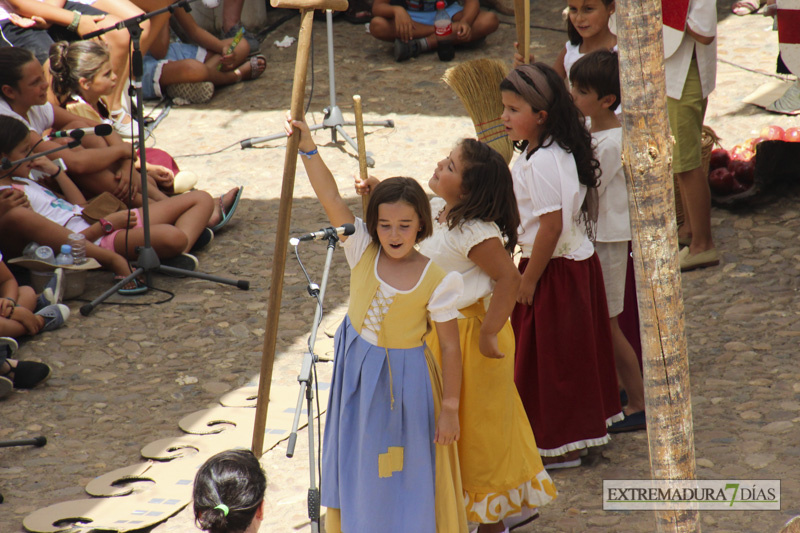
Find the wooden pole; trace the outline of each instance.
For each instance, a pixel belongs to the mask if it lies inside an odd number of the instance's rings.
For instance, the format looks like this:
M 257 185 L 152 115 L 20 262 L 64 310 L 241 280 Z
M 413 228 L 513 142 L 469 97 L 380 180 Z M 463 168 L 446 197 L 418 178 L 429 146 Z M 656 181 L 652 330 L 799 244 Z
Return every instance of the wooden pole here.
M 353 95 L 356 129 L 359 166 L 359 174 L 361 179 L 365 181 L 368 177 L 366 150 L 361 98 L 360 95 Z M 362 195 L 362 215 L 365 221 L 366 219 L 367 208 L 369 201 L 369 195 Z
M 271 280 L 261 366 L 252 445 L 252 450 L 255 456 L 260 458 L 263 452 L 264 437 L 274 361 L 286 258 L 287 254 L 289 233 L 299 140 L 298 134 L 288 137 L 278 218 L 277 232 L 273 255 Z M 293 84 L 290 112 L 294 119 L 303 117 L 303 105 L 309 56 L 314 9 L 301 9 L 301 24 L 298 37 L 298 45 Z
M 674 208 L 674 192 L 671 166 L 672 144 L 667 116 L 661 5 L 660 0 L 618 0 L 616 9 L 623 113 L 623 157 L 629 185 L 634 257 L 643 357 L 646 412 L 652 479 L 696 479 L 688 362 Z M 700 532 L 699 511 L 655 511 L 657 532 Z
M 518 46 L 518 50 L 523 57 L 523 63 L 529 63 L 530 59 L 530 0 L 514 0 L 515 22 Z

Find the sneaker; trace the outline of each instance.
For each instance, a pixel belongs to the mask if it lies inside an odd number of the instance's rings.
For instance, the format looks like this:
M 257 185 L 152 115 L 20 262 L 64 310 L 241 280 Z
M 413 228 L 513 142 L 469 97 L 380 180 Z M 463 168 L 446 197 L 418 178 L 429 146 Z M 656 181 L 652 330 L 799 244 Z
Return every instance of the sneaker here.
M 399 39 L 395 39 L 394 44 L 394 57 L 396 62 L 401 62 L 411 58 L 416 57 L 421 53 L 421 47 L 415 38 L 406 43 Z
M 165 91 L 168 96 L 173 99 L 177 105 L 186 104 L 202 104 L 208 102 L 212 97 L 214 93 L 214 87 L 213 83 L 209 81 L 203 82 L 196 82 L 172 84 L 167 86 Z
M 62 268 L 56 268 L 51 279 L 47 284 L 41 294 L 37 298 L 35 312 L 39 311 L 45 307 L 51 305 L 55 305 L 60 303 L 63 296 L 64 288 L 63 277 L 64 279 L 64 272 Z
M 70 316 L 70 310 L 66 305 L 60 304 L 55 305 L 49 305 L 34 314 L 44 317 L 45 321 L 44 327 L 42 328 L 41 332 L 50 331 L 60 328 Z
M 17 341 L 13 338 L 9 337 L 0 337 L 0 358 L 9 358 L 13 356 L 18 349 L 18 345 Z
M 7 380 L 12 381 L 13 388 L 20 389 L 31 389 L 45 382 L 51 376 L 51 369 L 47 364 L 31 361 L 16 361 L 16 366 L 11 366 L 10 361 L 5 361 L 9 368 L 2 377 Z M 8 375 L 13 373 L 13 377 L 8 379 Z
M 178 269 L 189 271 L 195 271 L 199 265 L 199 263 L 196 257 L 188 253 L 183 253 L 177 256 L 161 260 L 161 265 Z M 167 272 L 166 271 L 162 273 L 179 277 L 181 273 Z
M 206 247 L 214 238 L 214 232 L 210 228 L 205 227 L 193 245 L 190 251 L 192 252 L 196 252 Z
M 137 138 L 139 133 L 138 123 L 123 109 L 121 109 L 111 115 L 113 128 L 120 136 L 128 138 Z M 126 117 L 130 118 L 128 122 L 124 122 Z
M 13 392 L 13 382 L 6 377 L 0 375 L 0 399 L 5 398 Z

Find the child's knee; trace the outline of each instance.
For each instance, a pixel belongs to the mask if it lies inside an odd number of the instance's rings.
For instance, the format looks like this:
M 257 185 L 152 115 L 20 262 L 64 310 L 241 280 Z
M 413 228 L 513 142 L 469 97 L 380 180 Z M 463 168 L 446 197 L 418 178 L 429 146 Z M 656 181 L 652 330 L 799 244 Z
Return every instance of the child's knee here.
M 385 40 L 390 39 L 394 39 L 395 33 L 393 24 L 387 19 L 379 16 L 374 16 L 369 23 L 369 30 L 370 34 L 379 39 Z
M 175 226 L 169 225 L 159 225 L 159 230 L 154 238 L 153 245 L 160 257 L 165 258 L 174 257 L 181 254 L 188 247 L 188 238 L 185 233 Z

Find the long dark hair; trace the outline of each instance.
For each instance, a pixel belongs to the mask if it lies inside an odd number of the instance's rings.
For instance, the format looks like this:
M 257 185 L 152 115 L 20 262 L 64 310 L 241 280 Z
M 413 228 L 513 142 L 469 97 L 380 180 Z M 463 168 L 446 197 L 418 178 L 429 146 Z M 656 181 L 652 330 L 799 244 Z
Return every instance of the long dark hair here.
M 250 450 L 237 449 L 221 452 L 208 459 L 197 472 L 194 483 L 193 496 L 195 521 L 202 530 L 212 533 L 241 533 L 248 528 L 264 498 L 266 486 L 266 477 L 258 461 Z
M 566 20 L 567 28 L 567 32 L 569 41 L 573 45 L 580 45 L 583 41 L 582 37 L 572 23 L 568 15 Z M 601 0 L 603 4 L 607 7 L 616 0 Z
M 371 194 L 365 217 L 368 232 L 373 242 L 378 244 L 379 240 L 377 231 L 378 221 L 378 208 L 380 204 L 388 203 L 405 202 L 414 208 L 420 220 L 420 229 L 417 235 L 416 243 L 432 235 L 432 221 L 429 201 L 424 191 L 417 181 L 408 177 L 392 177 L 380 182 Z
M 510 170 L 503 157 L 496 151 L 487 145 L 474 139 L 463 139 L 458 144 L 461 148 L 461 158 L 463 166 L 462 177 L 462 188 L 465 199 L 450 210 L 447 216 L 448 227 L 452 229 L 457 225 L 473 219 L 496 223 L 506 240 L 505 249 L 512 254 L 518 238 L 517 232 L 520 221 Z
M 0 153 L 7 155 L 15 148 L 26 139 L 29 133 L 29 128 L 21 121 L 10 116 L 0 115 Z
M 22 78 L 22 67 L 30 61 L 37 61 L 33 53 L 24 48 L 16 47 L 4 47 L 0 49 L 0 88 L 6 85 L 18 90 L 19 83 Z M 5 94 L 0 90 L 0 94 L 5 100 Z
M 583 117 L 571 98 L 564 81 L 554 69 L 546 64 L 538 62 L 532 65 L 543 73 L 552 95 L 552 100 L 547 109 L 533 109 L 533 112 L 546 111 L 547 117 L 542 127 L 537 147 L 526 154 L 528 140 L 516 142 L 513 145 L 529 158 L 540 148 L 549 146 L 555 143 L 567 152 L 572 154 L 575 161 L 579 182 L 587 187 L 588 191 L 581 208 L 581 217 L 586 225 L 587 232 L 592 239 L 597 210 L 597 198 L 596 189 L 599 183 L 600 165 L 594 154 L 591 135 L 587 129 Z M 509 91 L 522 96 L 510 80 L 504 79 L 500 86 L 501 91 Z M 530 77 L 520 74 L 527 83 L 536 88 L 535 84 Z

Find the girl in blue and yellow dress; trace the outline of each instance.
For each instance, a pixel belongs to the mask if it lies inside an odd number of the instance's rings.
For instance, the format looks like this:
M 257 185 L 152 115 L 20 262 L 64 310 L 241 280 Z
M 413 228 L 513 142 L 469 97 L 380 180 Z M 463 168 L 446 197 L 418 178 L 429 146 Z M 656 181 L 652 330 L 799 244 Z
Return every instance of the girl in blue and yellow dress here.
M 429 202 L 420 185 L 410 178 L 387 178 L 371 195 L 365 222 L 355 217 L 340 195 L 335 180 L 317 152 L 305 121 L 287 122 L 287 134 L 295 128 L 300 136 L 299 150 L 310 181 L 332 225 L 355 224 L 355 234 L 342 238 L 352 272 L 349 310 L 336 335 L 334 368 L 323 445 L 321 484 L 321 504 L 327 507 L 326 529 L 329 533 L 376 531 L 391 533 L 461 533 L 467 531 L 456 445 L 459 434 L 459 407 L 461 376 L 461 355 L 459 346 L 456 303 L 463 289 L 459 273 L 447 274 L 414 247 L 432 232 Z M 435 325 L 442 346 L 441 367 L 423 341 Z
M 467 520 L 479 524 L 478 533 L 497 533 L 535 513 L 538 508 L 556 498 L 556 490 L 542 463 L 531 428 L 514 382 L 515 338 L 508 318 L 515 305 L 520 276 L 509 253 L 516 245 L 519 220 L 510 172 L 502 156 L 488 146 L 473 139 L 464 139 L 437 166 L 428 184 L 438 197 L 430 201 L 434 218 L 432 236 L 420 243 L 420 251 L 447 272 L 457 272 L 463 276 L 464 290 L 457 303 L 463 372 L 459 417 L 461 434 L 458 448 Z M 362 193 L 375 186 L 377 180 L 371 178 L 365 186 L 357 183 L 357 190 Z M 428 341 L 434 354 L 438 353 L 438 339 L 433 331 Z

